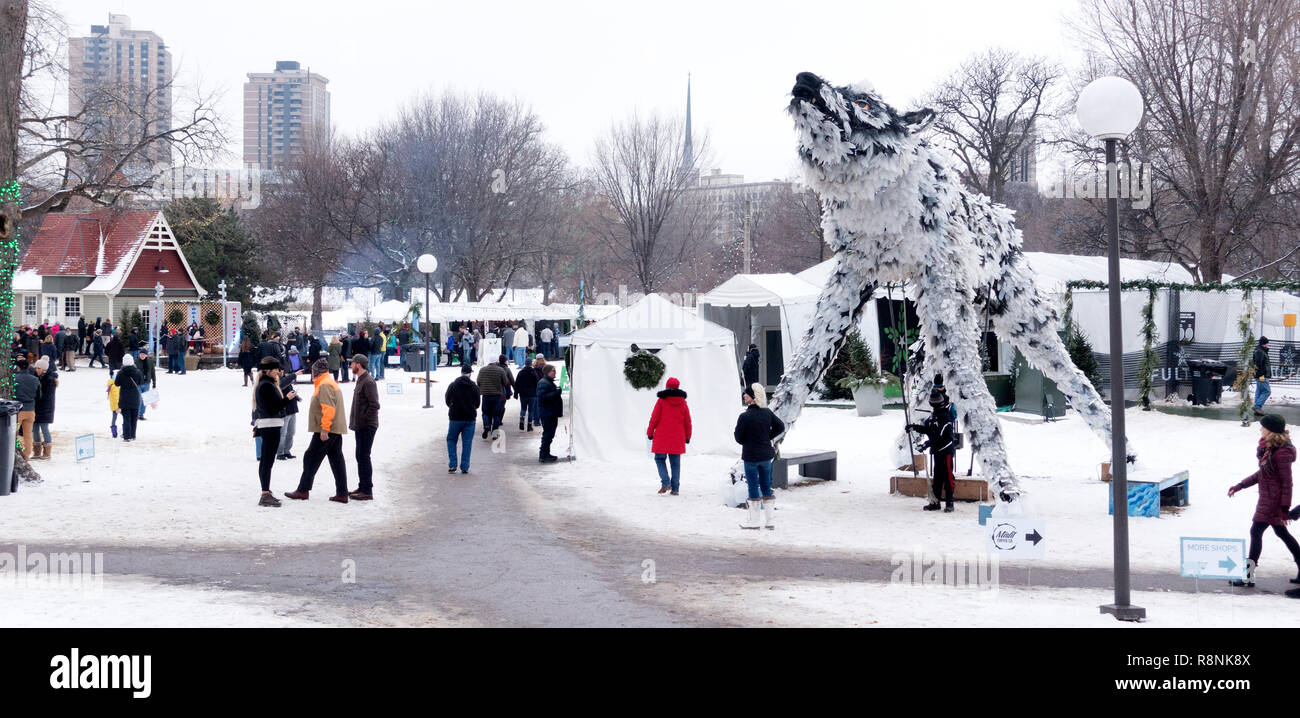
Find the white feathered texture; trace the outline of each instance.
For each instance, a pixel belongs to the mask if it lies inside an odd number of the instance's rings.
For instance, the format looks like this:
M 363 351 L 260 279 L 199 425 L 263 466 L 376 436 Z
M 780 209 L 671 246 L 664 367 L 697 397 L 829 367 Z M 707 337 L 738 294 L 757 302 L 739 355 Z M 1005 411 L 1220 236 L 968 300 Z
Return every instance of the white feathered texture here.
M 935 374 L 941 374 L 990 489 L 1004 502 L 1015 502 L 1022 493 L 1008 463 L 994 401 L 982 376 L 980 317 L 987 311 L 999 336 L 1015 345 L 1031 364 L 1056 383 L 1082 418 L 1109 446 L 1112 416 L 1093 386 L 1074 365 L 1057 333 L 1059 318 L 1053 302 L 1038 292 L 1021 252 L 1022 237 L 1008 209 L 962 187 L 946 160 L 915 133 L 933 117 L 929 110 L 899 115 L 863 83 L 838 89 L 823 81 L 814 93 L 797 94 L 789 109 L 796 125 L 807 183 L 822 197 L 824 237 L 837 259 L 836 269 L 820 295 L 815 314 L 769 405 L 790 430 L 814 387 L 819 383 L 874 291 L 882 283 L 914 282 L 918 287 L 915 298 L 925 356 L 923 372 L 912 388 L 912 406 L 923 407 Z M 900 433 L 899 447 L 906 447 L 906 437 Z

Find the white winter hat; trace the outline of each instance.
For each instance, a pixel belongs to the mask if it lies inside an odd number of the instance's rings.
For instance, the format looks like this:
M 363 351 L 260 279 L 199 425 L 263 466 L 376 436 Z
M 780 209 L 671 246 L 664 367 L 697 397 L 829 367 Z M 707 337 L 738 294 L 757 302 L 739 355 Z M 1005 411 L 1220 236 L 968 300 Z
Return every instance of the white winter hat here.
M 123 363 L 122 361 L 124 367 L 129 366 L 134 366 L 134 360 L 130 354 L 126 354 L 123 358 Z
M 34 365 L 34 368 L 40 371 L 44 372 L 49 370 L 50 362 L 48 356 L 41 356 Z

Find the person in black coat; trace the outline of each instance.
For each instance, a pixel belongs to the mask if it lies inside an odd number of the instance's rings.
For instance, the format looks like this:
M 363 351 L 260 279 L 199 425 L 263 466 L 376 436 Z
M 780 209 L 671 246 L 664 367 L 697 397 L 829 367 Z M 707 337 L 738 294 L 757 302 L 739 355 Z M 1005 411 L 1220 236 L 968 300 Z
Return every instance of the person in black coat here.
M 776 453 L 772 442 L 785 431 L 785 424 L 766 405 L 766 394 L 761 384 L 753 383 L 742 392 L 742 401 L 748 406 L 738 418 L 733 434 L 735 441 L 742 446 L 742 458 L 748 490 L 748 521 L 741 528 L 759 529 L 759 511 L 761 507 L 766 528 L 773 529 L 774 496 L 771 486 L 772 463 Z
M 1264 414 L 1262 407 L 1271 394 L 1271 369 L 1268 351 L 1269 339 L 1262 335 L 1252 357 L 1252 363 L 1254 367 L 1254 374 L 1257 381 L 1253 407 L 1253 412 L 1257 417 Z
M 743 366 L 744 386 L 749 387 L 759 382 L 759 360 L 760 354 L 756 344 L 750 344 L 749 349 L 744 359 Z
M 524 430 L 526 425 L 528 432 L 533 431 L 533 427 L 540 424 L 539 412 L 535 410 L 529 421 L 529 411 L 533 406 L 539 381 L 539 375 L 536 369 L 530 364 L 525 362 L 524 366 L 520 368 L 514 380 L 514 388 L 521 405 L 519 424 L 519 429 Z
M 921 424 L 908 424 L 907 429 L 923 434 L 927 438 L 920 448 L 929 448 L 932 457 L 933 469 L 933 477 L 931 501 L 923 509 L 929 511 L 938 510 L 941 496 L 945 502 L 944 512 L 953 512 L 953 494 L 955 490 L 955 478 L 954 463 L 957 443 L 952 409 L 945 391 L 941 388 L 936 388 L 930 392 L 929 403 L 932 409 L 931 415 Z
M 359 353 L 352 336 L 349 332 L 345 332 L 342 336 L 341 341 L 342 347 L 341 351 L 340 370 L 341 374 L 340 383 L 345 383 L 349 382 L 350 365 L 349 360 L 354 354 Z
M 307 338 L 307 348 L 308 366 L 314 365 L 316 361 L 320 359 L 322 348 L 319 338 L 314 334 L 309 334 Z
M 538 405 L 542 420 L 543 430 L 539 452 L 539 463 L 552 463 L 558 461 L 558 457 L 551 454 L 550 449 L 558 424 L 558 419 L 563 416 L 563 404 L 562 393 L 556 383 L 556 369 L 554 365 L 547 365 L 543 368 L 544 376 L 539 382 L 537 389 Z
M 49 459 L 52 446 L 49 424 L 53 422 L 58 378 L 58 373 L 53 364 L 47 364 L 44 357 L 36 363 L 36 373 L 39 378 L 40 390 L 35 403 L 34 428 L 32 440 L 35 452 L 32 458 L 41 459 Z
M 110 373 L 110 378 L 114 377 L 116 372 L 122 368 L 124 356 L 126 355 L 127 350 L 117 333 L 113 333 L 110 338 L 105 348 L 105 354 L 108 360 L 108 366 Z
M 460 473 L 468 473 L 472 445 L 476 422 L 477 412 L 481 404 L 481 395 L 478 387 L 470 376 L 472 368 L 467 364 L 461 366 L 461 375 L 450 383 L 445 393 L 444 399 L 448 409 L 449 425 L 446 438 L 449 461 L 449 473 L 456 472 L 458 463 L 457 441 L 461 446 L 459 461 Z
M 119 388 L 119 410 L 122 416 L 123 422 L 122 438 L 124 442 L 135 441 L 138 415 L 141 403 L 140 385 L 144 383 L 144 377 L 134 365 L 134 359 L 127 353 L 122 358 L 121 368 L 117 373 L 114 382 Z
M 260 374 L 255 388 L 253 414 L 254 436 L 262 439 L 262 450 L 259 459 L 259 477 L 261 488 L 260 506 L 279 507 L 282 503 L 270 492 L 270 479 L 288 405 L 298 398 L 294 390 L 286 394 L 279 389 L 282 373 L 279 362 L 273 357 L 265 357 L 259 363 Z

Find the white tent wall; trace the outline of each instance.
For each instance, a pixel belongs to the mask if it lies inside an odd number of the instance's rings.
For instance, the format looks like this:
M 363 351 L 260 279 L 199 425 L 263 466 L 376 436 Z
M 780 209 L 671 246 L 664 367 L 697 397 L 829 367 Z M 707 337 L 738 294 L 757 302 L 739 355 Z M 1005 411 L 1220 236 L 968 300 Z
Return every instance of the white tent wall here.
M 624 461 L 650 458 L 645 433 L 659 391 L 664 389 L 669 376 L 677 378 L 686 394 L 692 420 L 693 434 L 687 455 L 700 453 L 738 456 L 739 448 L 732 435 L 736 420 L 741 410 L 739 382 L 730 370 L 732 347 L 715 345 L 699 348 L 666 347 L 656 354 L 665 363 L 665 374 L 655 389 L 635 390 L 623 375 L 623 364 L 629 354 L 627 350 L 597 345 L 575 346 L 571 424 L 578 460 Z
M 574 354 L 571 387 L 571 428 L 577 458 L 607 461 L 649 459 L 645 433 L 658 391 L 663 389 L 669 376 L 679 379 L 692 413 L 693 437 L 687 454 L 705 453 L 738 456 L 739 450 L 731 435 L 740 409 L 740 382 L 735 361 L 735 343 L 732 333 L 652 294 L 607 320 L 574 333 L 571 344 Z M 622 373 L 632 342 L 643 348 L 659 348 L 657 356 L 665 365 L 666 371 L 655 389 L 634 390 Z

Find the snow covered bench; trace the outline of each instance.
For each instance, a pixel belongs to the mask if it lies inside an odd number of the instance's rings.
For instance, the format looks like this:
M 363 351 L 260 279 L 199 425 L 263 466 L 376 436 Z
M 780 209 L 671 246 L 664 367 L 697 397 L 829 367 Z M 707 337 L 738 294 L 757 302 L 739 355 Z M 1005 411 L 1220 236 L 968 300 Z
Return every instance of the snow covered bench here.
M 1161 505 L 1180 506 L 1189 506 L 1189 472 L 1185 470 L 1165 478 L 1131 477 L 1127 478 L 1127 499 L 1129 516 L 1142 517 L 1159 517 Z M 1114 507 L 1113 492 L 1108 486 L 1108 513 L 1113 514 Z
M 798 475 L 805 478 L 813 478 L 830 481 L 835 481 L 837 477 L 837 451 L 784 451 L 773 461 L 772 476 L 772 488 L 788 488 L 788 470 L 791 465 L 798 466 Z

